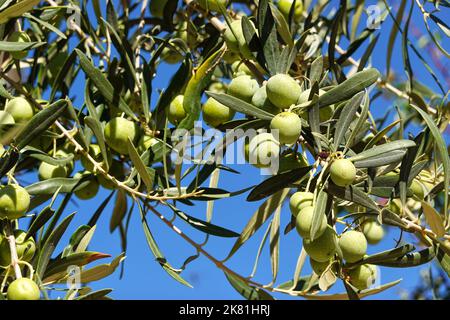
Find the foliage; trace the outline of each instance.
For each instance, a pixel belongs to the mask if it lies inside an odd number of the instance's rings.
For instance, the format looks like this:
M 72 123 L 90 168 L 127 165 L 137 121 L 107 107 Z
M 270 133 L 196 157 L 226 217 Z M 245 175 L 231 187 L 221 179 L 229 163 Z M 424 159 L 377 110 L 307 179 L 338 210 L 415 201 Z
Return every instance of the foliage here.
M 92 292 L 88 285 L 112 274 L 124 261 L 130 216 L 139 213 L 147 243 L 158 264 L 176 281 L 191 286 L 182 276 L 189 263 L 202 255 L 223 271 L 232 287 L 248 299 L 273 299 L 273 295 L 289 294 L 310 299 L 358 299 L 389 289 L 400 281 L 373 287 L 377 267 L 405 268 L 436 261 L 447 276 L 450 272 L 450 214 L 449 210 L 450 166 L 449 148 L 443 136 L 450 119 L 449 85 L 441 82 L 441 58 L 448 63 L 449 27 L 444 19 L 450 7 L 448 1 L 378 2 L 376 20 L 364 25 L 364 11 L 371 17 L 368 1 L 293 0 L 289 12 L 276 1 L 263 0 L 215 1 L 142 1 L 57 0 L 0 0 L 0 192 L 1 250 L 11 255 L 0 269 L 1 299 L 21 295 L 7 294 L 9 284 L 24 275 L 38 283 L 43 299 L 64 291 L 63 299 L 109 299 L 110 288 Z M 226 154 L 242 140 L 246 160 L 270 176 L 258 185 L 249 185 L 241 190 L 230 190 L 218 182 L 221 172 L 240 173 L 226 161 Z M 213 222 L 213 203 L 247 193 L 248 202 L 263 201 L 240 233 Z M 111 255 L 89 250 L 99 218 L 114 200 L 109 229 L 120 231 L 123 253 L 108 263 L 87 267 L 91 263 Z M 151 229 L 150 215 L 156 218 L 195 249 L 196 255 L 188 257 L 181 268 L 175 268 L 163 254 Z M 293 277 L 276 284 L 280 267 L 286 267 L 280 259 L 281 215 L 293 216 L 283 232 L 287 234 L 300 223 L 304 242 Z M 367 256 L 363 226 L 368 220 L 401 231 L 396 248 Z M 95 198 L 100 187 L 112 190 L 85 224 L 78 226 L 67 244 L 60 243 L 77 213 L 66 213 L 69 200 L 83 201 Z M 252 276 L 245 276 L 225 264 L 263 225 L 268 225 L 260 244 Z M 211 236 L 237 239 L 223 262 L 209 253 L 205 247 Z M 266 285 L 253 279 L 263 247 L 269 247 L 272 281 Z M 427 42 L 419 46 L 410 37 L 413 10 L 423 15 Z M 35 241 L 35 253 L 26 255 L 14 235 L 22 221 L 28 221 L 27 237 Z M 155 89 L 155 79 L 168 63 L 177 67 L 166 89 L 158 93 Z M 3 191 L 8 184 L 21 185 L 32 198 L 27 210 L 20 210 L 24 202 Z M 201 137 L 210 124 L 223 136 L 201 140 L 199 153 L 192 156 L 192 139 Z M 298 191 L 312 195 L 302 204 L 312 208 L 306 210 L 291 204 L 291 213 L 282 206 Z M 430 89 L 415 73 L 412 57 L 421 62 L 434 83 Z M 381 114 L 373 111 L 374 100 L 383 98 L 397 109 L 397 119 L 392 120 L 391 107 Z M 207 237 L 203 243 L 195 241 L 177 225 L 180 220 Z M 377 69 L 374 49 L 385 46 L 387 71 Z M 352 240 L 360 251 L 356 254 L 351 246 L 342 247 L 341 235 L 352 231 L 359 235 Z M 389 21 L 392 25 L 387 45 L 378 41 L 382 29 L 376 27 Z M 206 218 L 184 212 L 207 200 Z M 315 259 L 317 273 L 301 274 L 308 254 Z M 405 74 L 393 74 L 392 56 L 401 55 Z M 323 294 L 340 279 L 347 290 L 341 294 Z M 40 181 L 25 183 L 24 175 L 39 172 Z M 403 231 L 418 238 L 415 244 L 403 242 Z M 428 61 L 421 52 L 432 49 L 434 61 Z M 77 280 L 82 286 L 60 286 Z M 208 124 L 196 127 L 202 115 Z M 10 215 L 11 205 L 20 218 Z M 246 136 L 251 131 L 258 137 Z

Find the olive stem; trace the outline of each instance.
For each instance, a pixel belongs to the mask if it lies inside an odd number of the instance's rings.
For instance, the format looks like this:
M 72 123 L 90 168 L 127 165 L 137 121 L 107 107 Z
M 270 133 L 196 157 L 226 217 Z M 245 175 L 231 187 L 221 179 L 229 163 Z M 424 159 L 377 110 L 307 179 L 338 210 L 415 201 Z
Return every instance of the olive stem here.
M 11 265 L 13 268 L 15 273 L 16 279 L 18 279 L 22 278 L 21 270 L 19 265 L 19 261 L 17 252 L 16 243 L 14 235 L 11 224 L 11 221 L 7 221 L 6 223 L 5 234 L 6 232 L 6 237 L 9 243 L 11 259 Z

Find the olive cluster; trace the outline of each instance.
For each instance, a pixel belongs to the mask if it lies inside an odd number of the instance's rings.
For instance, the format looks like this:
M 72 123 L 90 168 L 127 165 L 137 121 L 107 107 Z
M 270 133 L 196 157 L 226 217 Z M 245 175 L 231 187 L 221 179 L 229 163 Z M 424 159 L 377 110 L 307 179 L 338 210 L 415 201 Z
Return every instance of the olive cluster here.
M 324 214 L 320 220 L 319 227 L 314 239 L 310 239 L 310 232 L 313 222 L 314 208 L 313 204 L 314 198 L 314 194 L 310 192 L 296 192 L 291 196 L 289 204 L 291 212 L 295 219 L 295 224 L 297 232 L 303 239 L 303 245 L 310 258 L 310 263 L 313 270 L 319 276 L 327 270 L 338 274 L 338 267 L 343 259 L 347 263 L 354 263 L 359 261 L 366 255 L 368 243 L 374 244 L 379 242 L 382 239 L 384 232 L 381 226 L 374 220 L 365 220 L 361 225 L 362 232 L 357 230 L 349 230 L 338 236 L 336 232 L 332 226 L 328 224 L 327 218 Z M 348 277 L 348 281 L 355 287 L 361 290 L 369 287 L 376 280 L 376 268 L 372 265 L 366 263 L 355 268 L 342 270 L 344 276 Z M 337 253 L 342 253 L 342 257 Z

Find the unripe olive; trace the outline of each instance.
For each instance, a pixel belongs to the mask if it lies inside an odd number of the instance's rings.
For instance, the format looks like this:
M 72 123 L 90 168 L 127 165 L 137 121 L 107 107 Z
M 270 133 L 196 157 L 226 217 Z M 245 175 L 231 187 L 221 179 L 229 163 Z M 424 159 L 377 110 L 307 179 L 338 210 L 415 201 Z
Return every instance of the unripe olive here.
M 274 116 L 271 121 L 270 126 L 271 130 L 277 130 L 278 132 L 279 140 L 281 144 L 294 144 L 297 140 L 300 135 L 301 131 L 301 121 L 297 114 L 290 112 L 282 112 Z
M 201 7 L 206 10 L 217 11 L 215 12 L 220 12 L 220 6 L 222 6 L 224 10 L 225 9 L 227 5 L 228 0 L 197 0 L 197 2 L 199 5 Z
M 30 262 L 33 257 L 36 250 L 35 240 L 31 237 L 25 240 L 26 236 L 26 232 L 22 230 L 14 230 L 14 234 L 16 245 L 16 249 L 19 260 Z M 9 243 L 6 237 L 1 239 L 0 244 L 0 266 L 8 266 L 11 262 L 11 257 Z
M 281 13 L 287 18 L 289 17 L 290 11 L 293 5 L 294 0 L 279 0 L 278 3 L 278 7 Z M 297 0 L 295 4 L 294 14 L 293 16 L 295 21 L 297 21 L 301 18 L 303 10 L 303 5 L 301 0 Z
M 272 162 L 278 159 L 279 154 L 280 150 L 279 142 L 274 138 L 272 134 L 264 132 L 265 133 L 260 133 L 251 139 L 248 146 L 249 162 L 259 168 L 267 168 L 271 166 Z
M 158 143 L 158 140 L 151 136 L 147 135 L 143 135 L 139 141 L 137 151 L 141 154 L 148 150 L 150 148 L 154 145 Z
M 214 93 L 226 93 L 227 87 L 224 83 L 220 82 L 213 82 L 209 85 L 208 90 Z
M 299 211 L 296 217 L 296 229 L 300 236 L 305 239 L 310 239 L 310 232 L 312 224 L 313 219 L 314 207 L 308 206 Z M 325 231 L 327 227 L 327 220 L 325 215 L 322 215 L 319 228 L 316 234 L 316 238 L 320 237 Z
M 402 212 L 402 205 L 400 199 L 392 199 L 389 203 L 387 207 L 388 209 L 398 215 L 400 215 Z
M 7 292 L 7 296 L 8 300 L 40 300 L 40 291 L 38 285 L 32 280 L 28 278 L 20 278 L 13 281 L 9 286 Z
M 128 137 L 132 141 L 134 145 L 137 143 L 139 136 L 139 129 L 138 125 L 134 122 L 120 117 L 116 117 L 107 123 L 104 130 L 105 139 L 109 147 L 120 154 L 127 155 L 128 153 Z
M 296 217 L 301 210 L 312 205 L 314 194 L 310 192 L 295 192 L 291 197 L 289 203 L 290 208 L 292 215 Z
M 31 42 L 31 38 L 29 36 L 26 32 L 19 31 L 15 31 L 9 36 L 8 41 L 13 42 L 18 42 L 22 43 Z M 27 50 L 22 50 L 24 51 L 20 51 L 12 52 L 10 53 L 13 58 L 19 60 L 24 58 L 27 56 L 28 52 Z
M 228 121 L 232 120 L 235 114 L 235 111 L 231 109 L 219 102 L 213 98 L 209 98 L 205 103 L 202 108 L 203 118 L 206 123 L 212 127 L 216 127 Z
M 320 276 L 327 268 L 330 263 L 330 261 L 320 262 L 313 260 L 310 256 L 310 264 L 312 269 L 316 275 Z
M 270 113 L 275 114 L 279 112 L 280 110 L 272 104 L 268 98 L 267 97 L 266 89 L 266 85 L 263 85 L 263 86 L 258 89 L 257 89 L 252 98 L 251 103 L 255 106 L 261 109 Z
M 367 264 L 364 264 L 353 269 L 348 272 L 348 275 L 350 278 L 349 282 L 355 287 L 360 290 L 368 289 L 376 280 L 377 274 L 375 266 Z
M 113 159 L 108 173 L 117 179 L 117 180 L 121 181 L 123 180 L 125 176 L 123 164 L 119 161 Z M 110 180 L 106 178 L 101 174 L 99 174 L 96 176 L 100 185 L 105 188 L 110 190 L 114 189 L 116 185 Z
M 163 18 L 165 5 L 169 1 L 167 0 L 151 0 L 149 6 L 150 4 L 150 11 L 152 15 L 153 16 L 159 18 Z
M 177 95 L 172 101 L 169 106 L 168 112 L 167 117 L 168 115 L 168 119 L 173 125 L 177 125 L 186 117 L 186 113 L 184 107 L 183 108 L 184 96 L 182 95 Z
M 305 250 L 312 259 L 318 262 L 327 262 L 333 257 L 336 252 L 336 234 L 331 226 L 327 226 L 325 232 L 318 238 L 313 241 L 306 239 L 303 240 L 303 245 Z
M 363 258 L 367 251 L 367 241 L 363 233 L 355 230 L 351 230 L 342 234 L 339 239 L 339 246 L 341 249 L 344 259 L 348 262 L 352 263 L 358 261 Z
M 20 218 L 25 215 L 28 210 L 30 203 L 30 196 L 26 190 L 18 185 L 8 185 L 4 186 L 0 186 L 0 219 L 7 219 L 11 220 Z
M 252 60 L 253 56 L 246 42 L 242 28 L 242 24 L 241 20 L 235 20 L 228 26 L 223 35 L 225 41 L 229 50 L 236 53 L 240 53 L 244 58 Z
M 228 64 L 232 64 L 237 61 L 240 60 L 240 56 L 239 53 L 232 51 L 229 49 L 227 50 L 226 50 L 223 56 L 223 60 Z
M 8 112 L 1 110 L 0 111 L 0 125 L 10 125 L 15 124 L 15 121 L 12 115 Z
M 285 109 L 296 103 L 299 97 L 301 90 L 300 86 L 293 78 L 286 74 L 278 74 L 273 76 L 268 80 L 266 85 L 267 95 L 268 99 L 277 107 L 281 109 Z
M 66 167 L 66 166 L 53 165 L 46 162 L 42 161 L 39 167 L 38 172 L 39 179 L 42 181 L 54 178 L 60 178 L 67 177 L 69 173 Z
M 423 200 L 425 196 L 425 192 L 424 188 L 420 182 L 415 179 L 411 182 L 410 188 L 415 196 L 419 198 L 421 200 Z
M 102 155 L 100 146 L 97 144 L 90 144 L 89 147 L 89 154 L 95 161 L 100 163 L 102 168 L 106 170 L 107 167 Z M 82 155 L 81 162 L 82 164 L 85 169 L 90 172 L 94 172 L 94 165 L 89 161 L 87 157 L 83 156 Z M 108 167 L 111 163 L 112 161 L 112 156 L 109 152 L 107 158 Z
M 281 173 L 289 171 L 303 167 L 308 166 L 308 164 L 307 160 L 302 154 L 298 153 L 291 152 L 287 154 L 283 154 L 281 157 L 280 156 L 278 173 Z M 309 175 L 310 173 L 306 174 Z
M 182 61 L 183 61 L 184 57 L 182 53 L 181 54 L 180 49 L 177 49 L 167 46 L 162 50 L 161 55 L 161 59 L 165 61 L 166 63 L 171 64 L 176 64 Z M 176 44 L 172 43 L 172 47 L 173 46 L 177 48 L 179 47 Z
M 78 198 L 82 200 L 86 200 L 94 198 L 97 194 L 99 189 L 99 184 L 96 178 L 94 178 L 83 182 L 83 183 L 87 182 L 86 186 L 81 189 L 76 190 L 74 193 Z M 84 175 L 88 174 L 87 172 L 83 173 L 79 172 L 75 174 L 74 179 L 81 179 Z
M 321 107 L 319 110 L 319 120 L 320 122 L 324 122 L 328 120 L 333 116 L 334 110 L 334 105 L 328 105 L 330 106 Z M 302 104 L 308 102 L 309 97 L 311 90 L 312 89 L 307 89 L 301 93 L 297 101 L 297 104 Z M 308 120 L 308 112 L 304 111 L 301 115 L 302 119 Z M 327 92 L 319 88 L 319 97 L 325 93 Z
M 54 157 L 57 158 L 67 158 L 72 153 L 66 149 L 59 149 L 55 152 Z M 74 166 L 74 162 L 72 161 L 68 161 L 65 166 L 68 173 L 69 174 L 71 174 L 73 170 Z M 75 159 L 75 156 L 74 157 Z
M 17 97 L 8 101 L 8 102 L 5 107 L 5 111 L 12 115 L 16 123 L 23 123 L 28 121 L 32 118 L 34 114 L 34 110 L 32 106 L 25 98 L 21 97 Z
M 258 82 L 254 79 L 247 75 L 242 75 L 233 79 L 230 83 L 227 90 L 227 94 L 248 102 L 251 102 L 253 96 L 259 87 Z
M 249 69 L 245 63 L 239 60 L 240 61 L 236 61 L 231 65 L 231 69 L 233 73 L 233 77 L 237 77 L 242 75 L 246 75 L 251 76 L 253 75 L 252 71 Z
M 350 160 L 346 159 L 339 159 L 332 162 L 330 169 L 330 176 L 333 183 L 339 186 L 344 187 L 352 184 L 355 179 L 356 175 L 356 169 L 354 165 Z
M 364 221 L 363 222 L 361 226 L 363 232 L 366 239 L 369 244 L 376 244 L 380 242 L 383 238 L 384 236 L 384 230 L 382 226 L 374 219 L 368 219 Z

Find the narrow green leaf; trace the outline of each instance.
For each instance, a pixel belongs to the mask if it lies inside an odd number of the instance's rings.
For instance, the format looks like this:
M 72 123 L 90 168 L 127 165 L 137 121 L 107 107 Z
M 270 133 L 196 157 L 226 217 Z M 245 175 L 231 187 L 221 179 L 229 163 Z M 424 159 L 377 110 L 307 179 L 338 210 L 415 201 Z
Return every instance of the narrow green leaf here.
M 248 300 L 274 300 L 274 298 L 268 293 L 266 291 L 248 284 L 242 279 L 230 273 L 224 272 L 227 279 L 235 290 Z
M 224 105 L 236 111 L 252 116 L 254 116 L 262 120 L 270 121 L 274 116 L 274 115 L 259 108 L 238 98 L 226 94 L 220 93 L 207 92 L 207 95 L 213 98 Z
M 80 64 L 87 76 L 95 85 L 108 102 L 112 104 L 117 104 L 120 109 L 133 119 L 137 121 L 138 119 L 130 108 L 126 103 L 122 97 L 117 95 L 114 91 L 114 87 L 99 69 L 97 69 L 84 53 L 80 49 L 75 49 L 76 52 L 80 60 Z
M 247 197 L 247 201 L 257 201 L 265 198 L 287 187 L 291 184 L 296 182 L 308 174 L 311 170 L 311 166 L 303 167 L 293 170 L 285 172 L 269 178 L 264 181 L 260 184 L 253 188 L 253 189 Z

